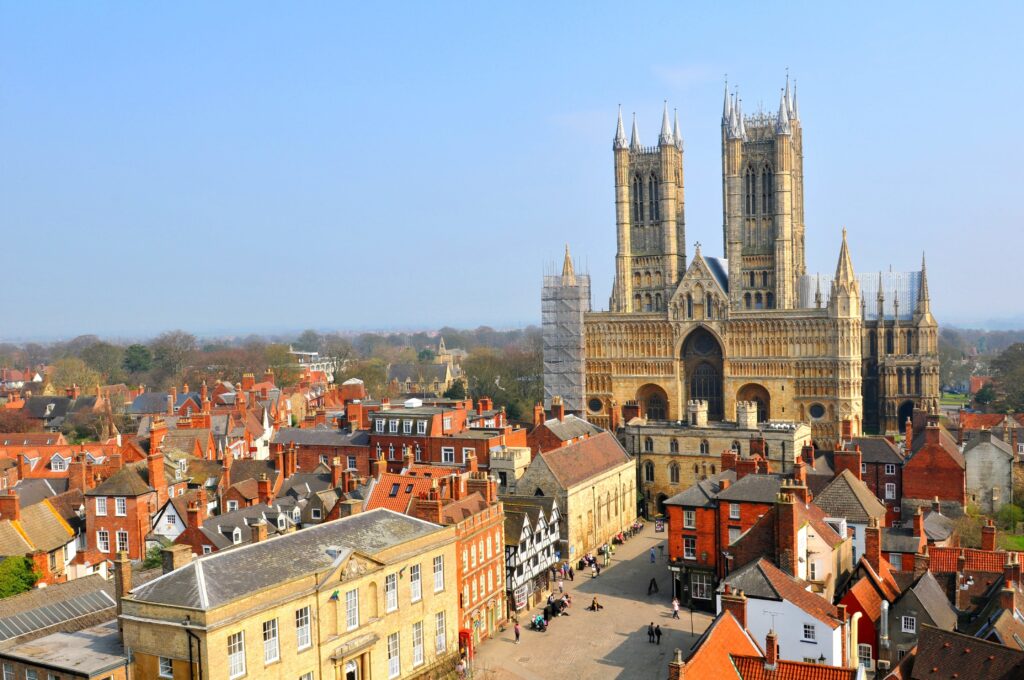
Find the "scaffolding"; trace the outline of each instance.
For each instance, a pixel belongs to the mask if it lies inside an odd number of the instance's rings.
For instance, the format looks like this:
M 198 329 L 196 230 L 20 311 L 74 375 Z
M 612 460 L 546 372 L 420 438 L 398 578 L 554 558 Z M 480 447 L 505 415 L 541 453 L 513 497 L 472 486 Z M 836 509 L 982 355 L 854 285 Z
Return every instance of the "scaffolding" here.
M 565 260 L 560 275 L 552 270 L 544 276 L 542 294 L 542 318 L 544 397 L 546 407 L 550 407 L 552 397 L 558 396 L 562 398 L 566 412 L 575 413 L 582 416 L 585 412 L 584 325 L 584 314 L 590 311 L 590 278 L 588 274 L 576 275 L 567 247 Z

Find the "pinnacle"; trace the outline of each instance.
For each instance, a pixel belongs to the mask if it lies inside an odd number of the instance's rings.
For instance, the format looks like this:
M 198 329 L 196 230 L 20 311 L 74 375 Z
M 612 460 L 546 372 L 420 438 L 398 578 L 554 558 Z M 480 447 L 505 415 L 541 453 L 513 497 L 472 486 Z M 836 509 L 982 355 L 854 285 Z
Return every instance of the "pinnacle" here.
M 616 133 L 613 142 L 613 149 L 623 149 L 627 148 L 627 144 L 622 117 L 621 105 L 619 105 L 617 124 Z
M 663 116 L 660 135 L 659 136 L 659 145 L 670 145 L 674 144 L 674 139 L 671 127 L 667 100 L 664 100 Z

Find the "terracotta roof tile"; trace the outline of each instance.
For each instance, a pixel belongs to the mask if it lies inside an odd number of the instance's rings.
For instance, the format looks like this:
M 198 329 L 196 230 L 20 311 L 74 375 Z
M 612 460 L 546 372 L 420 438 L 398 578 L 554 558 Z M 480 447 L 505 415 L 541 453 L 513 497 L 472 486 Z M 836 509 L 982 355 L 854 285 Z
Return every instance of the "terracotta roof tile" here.
M 783 660 L 778 661 L 775 669 L 770 670 L 766 669 L 764 657 L 741 656 L 733 655 L 732 660 L 739 675 L 744 680 L 854 680 L 857 676 L 857 670 L 832 666 Z
M 1014 680 L 1024 677 L 1024 651 L 958 633 L 947 631 L 925 624 L 921 626 L 921 631 L 910 677 L 914 680 L 943 680 L 963 677 L 965 669 L 971 669 L 971 676 L 988 680 Z
M 395 473 L 383 473 L 374 487 L 365 507 L 367 511 L 379 508 L 385 508 L 400 513 L 404 513 L 408 510 L 411 500 L 430 490 L 434 482 L 432 478 L 407 476 Z
M 605 431 L 578 442 L 542 453 L 538 455 L 547 465 L 553 475 L 563 488 L 569 488 L 619 465 L 630 463 L 630 458 L 618 441 L 611 433 Z
M 685 677 L 702 678 L 714 678 L 721 680 L 740 677 L 734 668 L 730 656 L 734 654 L 751 655 L 760 655 L 760 650 L 748 634 L 730 612 L 723 612 L 717 616 L 699 640 L 695 644 L 692 652 L 685 662 Z
M 947 547 L 929 547 L 929 571 L 941 573 L 957 571 L 957 559 L 962 552 L 965 558 L 965 570 L 970 571 L 994 573 L 1002 573 L 1008 555 L 1007 551 L 987 551 L 979 549 Z M 1017 559 L 1024 559 L 1024 553 L 1017 552 Z

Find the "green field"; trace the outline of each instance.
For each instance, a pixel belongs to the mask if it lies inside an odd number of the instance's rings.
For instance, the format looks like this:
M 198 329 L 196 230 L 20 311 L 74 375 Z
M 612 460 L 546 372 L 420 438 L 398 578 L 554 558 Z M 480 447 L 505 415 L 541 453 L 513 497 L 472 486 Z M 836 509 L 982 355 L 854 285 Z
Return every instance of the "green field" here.
M 964 406 L 969 405 L 970 401 L 969 397 L 967 395 L 943 392 L 940 399 L 940 403 L 943 405 L 952 406 Z
M 1024 551 L 1024 535 L 1011 535 L 1007 534 L 1002 536 L 1001 541 L 1003 547 L 1009 550 Z

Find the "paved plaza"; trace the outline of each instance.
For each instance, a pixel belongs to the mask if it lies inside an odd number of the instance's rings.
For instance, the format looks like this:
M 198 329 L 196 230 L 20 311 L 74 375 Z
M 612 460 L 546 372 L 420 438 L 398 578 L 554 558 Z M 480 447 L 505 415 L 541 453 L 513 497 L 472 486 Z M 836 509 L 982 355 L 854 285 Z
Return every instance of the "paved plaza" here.
M 577 573 L 575 582 L 564 581 L 574 600 L 570 615 L 553 618 L 547 633 L 529 630 L 523 613 L 521 643 L 515 646 L 512 626 L 480 646 L 473 668 L 473 680 L 508 679 L 539 680 L 579 678 L 630 678 L 664 680 L 674 648 L 682 648 L 685 653 L 710 623 L 711 617 L 703 613 L 693 613 L 694 637 L 690 633 L 690 611 L 683 608 L 677 621 L 672 619 L 670 576 L 659 546 L 665 545 L 665 533 L 655 533 L 653 523 L 648 523 L 644 531 L 617 548 L 611 564 L 594 580 L 587 574 Z M 663 632 L 660 647 L 648 643 L 647 628 L 652 620 Z M 596 594 L 604 608 L 600 613 L 585 610 Z M 657 577 L 660 592 L 650 596 L 646 594 L 651 577 Z M 657 563 L 651 564 L 648 553 L 653 546 Z M 535 616 L 542 608 L 535 608 L 528 615 Z

